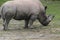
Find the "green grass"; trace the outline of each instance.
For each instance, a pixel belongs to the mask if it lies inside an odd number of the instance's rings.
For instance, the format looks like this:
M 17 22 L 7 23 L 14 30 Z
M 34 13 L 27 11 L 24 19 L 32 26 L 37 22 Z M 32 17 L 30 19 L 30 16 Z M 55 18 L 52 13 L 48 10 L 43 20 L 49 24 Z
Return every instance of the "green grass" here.
M 9 0 L 0 0 L 0 5 L 1 5 L 5 2 Z
M 52 1 L 54 2 L 50 1 L 48 3 L 44 2 L 43 3 L 43 4 L 48 6 L 47 10 L 47 14 L 50 14 L 55 15 L 55 20 L 53 21 L 57 21 L 60 20 L 60 1 Z

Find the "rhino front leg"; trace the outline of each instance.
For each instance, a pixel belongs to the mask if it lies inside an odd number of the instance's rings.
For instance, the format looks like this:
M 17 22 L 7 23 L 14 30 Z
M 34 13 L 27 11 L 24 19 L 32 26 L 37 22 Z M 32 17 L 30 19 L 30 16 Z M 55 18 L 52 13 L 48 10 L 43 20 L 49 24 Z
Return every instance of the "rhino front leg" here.
M 28 27 L 32 29 L 35 28 L 33 26 L 33 22 L 37 19 L 37 15 L 32 15 L 29 21 Z
M 25 20 L 25 28 L 24 26 L 25 29 L 29 27 L 28 26 L 29 20 Z

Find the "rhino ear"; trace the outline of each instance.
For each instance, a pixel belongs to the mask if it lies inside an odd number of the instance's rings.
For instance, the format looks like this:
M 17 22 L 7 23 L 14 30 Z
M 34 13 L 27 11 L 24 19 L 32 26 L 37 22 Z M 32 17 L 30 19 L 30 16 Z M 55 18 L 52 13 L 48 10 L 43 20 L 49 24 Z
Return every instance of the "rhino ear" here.
M 47 6 L 45 6 L 45 11 L 47 8 Z

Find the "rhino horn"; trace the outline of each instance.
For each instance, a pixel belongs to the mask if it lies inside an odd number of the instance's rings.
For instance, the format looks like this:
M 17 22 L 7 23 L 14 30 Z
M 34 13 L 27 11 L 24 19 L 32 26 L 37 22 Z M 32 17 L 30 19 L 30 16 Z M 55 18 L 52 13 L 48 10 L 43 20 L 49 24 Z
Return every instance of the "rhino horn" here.
M 50 22 L 52 20 L 54 20 L 52 19 L 56 16 L 52 15 L 50 15 L 47 17 L 47 21 Z

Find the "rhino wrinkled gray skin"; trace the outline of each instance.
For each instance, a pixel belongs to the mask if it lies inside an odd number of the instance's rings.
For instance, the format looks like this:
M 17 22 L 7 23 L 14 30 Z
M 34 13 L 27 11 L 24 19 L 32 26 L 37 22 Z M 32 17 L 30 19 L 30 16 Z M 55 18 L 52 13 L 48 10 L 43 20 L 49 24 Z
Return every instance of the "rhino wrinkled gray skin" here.
M 46 13 L 46 8 L 48 7 L 44 7 L 42 3 L 38 0 L 15 0 L 11 1 L 8 1 L 4 3 L 1 7 L 1 16 L 3 20 L 4 31 L 5 30 L 9 29 L 8 28 L 8 25 L 11 19 L 20 20 L 25 20 L 25 28 L 33 28 L 33 22 L 37 19 L 42 25 L 46 26 L 50 23 L 53 18 L 53 16 L 47 16 Z

